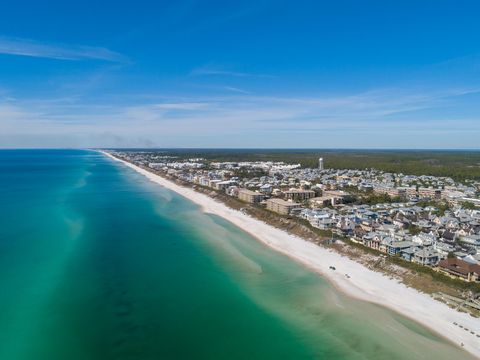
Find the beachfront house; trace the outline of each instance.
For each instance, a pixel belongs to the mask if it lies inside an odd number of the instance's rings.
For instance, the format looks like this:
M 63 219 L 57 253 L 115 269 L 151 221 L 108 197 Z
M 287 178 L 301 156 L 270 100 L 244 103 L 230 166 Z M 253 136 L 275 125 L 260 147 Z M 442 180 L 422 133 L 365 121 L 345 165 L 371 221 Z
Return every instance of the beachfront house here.
M 459 278 L 469 282 L 476 282 L 480 281 L 480 265 L 475 264 L 471 264 L 467 262 L 457 258 L 448 258 L 439 262 L 438 267 L 440 271 L 452 277 Z
M 428 266 L 432 266 L 438 263 L 439 259 L 439 254 L 434 249 L 428 248 L 424 248 L 426 249 L 420 249 L 415 252 L 412 261 L 419 264 Z

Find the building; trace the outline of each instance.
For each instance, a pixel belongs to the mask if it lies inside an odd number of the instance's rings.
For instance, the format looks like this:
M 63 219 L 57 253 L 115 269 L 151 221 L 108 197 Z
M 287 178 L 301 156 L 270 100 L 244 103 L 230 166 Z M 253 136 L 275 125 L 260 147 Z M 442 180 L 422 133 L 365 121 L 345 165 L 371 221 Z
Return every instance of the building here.
M 400 197 L 406 197 L 407 193 L 406 189 L 404 188 L 397 188 L 390 186 L 378 185 L 374 185 L 373 189 L 376 194 L 386 194 L 393 198 Z
M 324 167 L 323 158 L 319 158 L 319 164 L 318 169 L 320 170 L 324 170 Z
M 480 281 L 480 265 L 472 264 L 469 263 L 457 258 L 446 258 L 448 259 L 441 260 L 438 265 L 440 271 L 450 276 L 460 278 L 466 281 L 471 282 L 476 281 Z
M 330 197 L 324 196 L 320 196 L 322 197 L 315 197 L 309 200 L 309 204 L 314 208 L 327 206 L 331 205 L 335 205 L 335 200 Z
M 416 187 L 412 187 L 414 186 L 410 187 L 406 187 L 404 188 L 406 193 L 408 197 L 416 197 L 417 195 L 417 191 Z
M 420 197 L 424 197 L 432 199 L 440 199 L 442 196 L 442 191 L 441 189 L 427 188 L 421 187 L 418 189 L 418 193 Z
M 426 248 L 427 249 L 420 249 L 416 251 L 413 255 L 412 261 L 419 264 L 428 266 L 432 266 L 436 264 L 439 260 L 439 254 L 434 250 Z
M 217 188 L 216 184 L 222 182 L 222 180 L 218 179 L 210 179 L 208 185 L 209 187 L 217 189 Z
M 393 198 L 399 197 L 401 198 L 405 198 L 407 194 L 405 188 L 387 188 L 386 190 L 386 194 Z
M 316 196 L 315 191 L 311 190 L 291 189 L 289 190 L 284 192 L 285 198 L 288 200 L 298 201 L 302 201 L 310 199 Z
M 393 241 L 387 244 L 386 245 L 386 251 L 389 255 L 394 256 L 401 253 L 406 250 L 416 245 L 416 244 L 413 243 L 409 241 Z
M 259 190 L 261 190 L 259 191 L 265 194 L 269 194 L 273 192 L 272 191 L 273 189 L 271 184 L 263 184 L 265 185 L 261 185 Z
M 278 213 L 282 215 L 289 215 L 292 210 L 301 206 L 297 203 L 286 201 L 282 199 L 276 198 L 272 198 L 267 200 L 267 209 L 274 212 Z
M 235 181 L 227 180 L 225 181 L 217 181 L 212 184 L 212 187 L 217 190 L 224 190 L 231 186 L 237 185 Z
M 342 203 L 345 197 L 349 194 L 343 191 L 328 190 L 324 190 L 323 193 L 321 197 L 314 197 L 309 200 L 309 202 L 313 207 L 317 207 L 319 206 L 321 207 L 331 205 L 333 206 Z
M 264 198 L 264 196 L 262 193 L 256 192 L 246 189 L 240 189 L 238 192 L 238 196 L 240 200 L 250 203 L 257 203 L 261 202 Z

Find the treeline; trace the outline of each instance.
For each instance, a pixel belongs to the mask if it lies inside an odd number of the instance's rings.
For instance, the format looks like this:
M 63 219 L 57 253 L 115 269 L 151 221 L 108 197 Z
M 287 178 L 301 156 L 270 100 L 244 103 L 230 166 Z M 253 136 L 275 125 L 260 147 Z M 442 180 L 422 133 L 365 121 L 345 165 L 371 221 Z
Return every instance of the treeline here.
M 450 177 L 458 181 L 469 179 L 480 179 L 480 151 L 421 151 L 399 150 L 316 150 L 294 149 L 161 149 L 162 155 L 178 156 L 182 158 L 202 157 L 209 161 L 230 161 L 234 162 L 247 161 L 281 161 L 291 164 L 299 164 L 303 167 L 317 168 L 318 164 L 318 158 L 323 156 L 325 168 L 344 169 L 367 169 L 374 168 L 382 171 L 418 175 L 426 175 Z
M 350 193 L 351 194 L 344 197 L 344 203 L 347 204 L 364 205 L 362 204 L 372 205 L 388 203 L 396 203 L 404 201 L 399 197 L 392 197 L 385 193 L 375 193 L 372 191 L 361 192 L 359 191 L 351 191 L 352 187 L 342 189 Z

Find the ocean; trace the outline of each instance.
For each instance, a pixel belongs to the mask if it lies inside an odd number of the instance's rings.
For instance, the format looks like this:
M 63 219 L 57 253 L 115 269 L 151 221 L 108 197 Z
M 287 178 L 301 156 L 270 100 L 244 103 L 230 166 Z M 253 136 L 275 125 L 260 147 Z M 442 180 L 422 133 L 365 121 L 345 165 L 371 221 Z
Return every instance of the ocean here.
M 288 258 L 269 249 L 238 228 L 218 217 L 202 213 L 196 205 L 182 197 L 149 181 L 145 177 L 97 152 L 85 150 L 1 150 L 0 157 L 0 360 L 196 359 L 470 359 L 467 354 L 430 331 L 410 320 L 382 307 L 349 298 L 338 292 L 324 279 Z

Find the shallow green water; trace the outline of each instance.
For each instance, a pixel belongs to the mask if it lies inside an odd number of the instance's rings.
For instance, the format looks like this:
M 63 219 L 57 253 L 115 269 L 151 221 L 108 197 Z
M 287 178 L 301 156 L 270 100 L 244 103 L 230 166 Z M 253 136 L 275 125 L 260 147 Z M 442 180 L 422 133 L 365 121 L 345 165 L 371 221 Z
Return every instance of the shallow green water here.
M 409 320 L 377 306 L 349 299 L 336 291 L 319 276 L 267 248 L 223 219 L 201 213 L 195 205 L 97 153 L 86 151 L 24 151 L 0 151 L 0 356 L 0 360 L 57 359 L 302 359 L 431 359 L 469 358 L 466 354 Z

